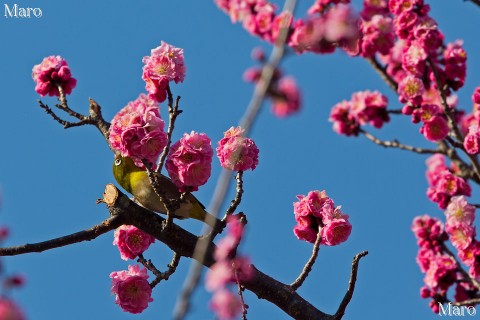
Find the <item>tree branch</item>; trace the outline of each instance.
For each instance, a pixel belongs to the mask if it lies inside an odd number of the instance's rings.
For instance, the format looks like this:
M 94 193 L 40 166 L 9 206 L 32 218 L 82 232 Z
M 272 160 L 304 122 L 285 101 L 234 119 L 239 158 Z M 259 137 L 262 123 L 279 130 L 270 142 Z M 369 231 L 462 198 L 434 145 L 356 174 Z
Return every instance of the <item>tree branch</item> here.
M 445 154 L 444 150 L 438 149 L 426 149 L 407 145 L 401 144 L 398 140 L 388 141 L 382 140 L 374 136 L 368 132 L 362 129 L 358 129 L 360 130 L 359 132 L 365 135 L 366 138 L 377 144 L 386 148 L 396 148 L 404 150 L 410 151 L 421 154 L 434 154 L 438 153 Z
M 123 224 L 121 216 L 112 216 L 101 223 L 92 227 L 92 228 L 64 236 L 45 241 L 42 242 L 11 247 L 0 248 L 0 256 L 10 256 L 36 252 L 36 253 L 61 247 L 84 241 L 89 241 L 94 239 L 101 235 L 117 228 Z
M 169 123 L 167 131 L 167 143 L 163 150 L 161 156 L 160 154 L 159 163 L 156 172 L 161 172 L 164 165 L 165 160 L 168 155 L 171 144 L 171 140 L 173 132 L 175 125 L 176 118 L 182 113 L 182 110 L 179 110 L 179 106 L 180 96 L 176 97 L 175 104 L 173 104 L 173 96 L 171 90 L 169 86 L 167 86 L 168 107 L 169 119 Z
M 386 68 L 380 64 L 376 58 L 372 57 L 373 58 L 368 58 L 366 59 L 370 64 L 377 72 L 390 88 L 396 93 L 398 89 L 398 85 L 394 79 L 386 72 Z
M 298 278 L 290 285 L 295 292 L 300 286 L 301 286 L 308 276 L 318 256 L 318 254 L 322 237 L 320 230 L 317 234 L 317 237 L 314 245 L 313 248 L 312 254 L 302 271 Z
M 346 293 L 337 311 L 334 316 L 334 319 L 342 319 L 346 309 L 353 295 L 356 283 L 358 268 L 358 267 L 360 260 L 368 254 L 368 251 L 363 251 L 355 256 L 352 263 L 351 273 L 348 288 Z
M 162 228 L 164 218 L 136 204 L 114 186 L 109 184 L 106 189 L 103 202 L 107 204 L 111 217 L 93 228 L 71 235 L 35 244 L 28 244 L 23 246 L 4 248 L 0 248 L 0 256 L 22 254 L 32 252 L 39 252 L 83 241 L 91 240 L 101 234 L 114 229 L 122 224 L 133 225 L 164 243 L 179 255 L 192 258 L 194 254 L 196 243 L 205 241 L 204 237 L 198 237 L 174 224 L 168 229 Z M 288 285 L 280 282 L 263 273 L 252 265 L 253 277 L 247 281 L 241 282 L 244 287 L 258 296 L 258 298 L 267 300 L 274 304 L 294 319 L 310 319 L 327 320 L 338 319 L 338 317 L 327 314 L 319 310 L 299 295 Z M 204 266 L 211 267 L 215 261 L 213 255 L 215 248 L 215 244 L 209 243 L 205 257 L 201 260 Z

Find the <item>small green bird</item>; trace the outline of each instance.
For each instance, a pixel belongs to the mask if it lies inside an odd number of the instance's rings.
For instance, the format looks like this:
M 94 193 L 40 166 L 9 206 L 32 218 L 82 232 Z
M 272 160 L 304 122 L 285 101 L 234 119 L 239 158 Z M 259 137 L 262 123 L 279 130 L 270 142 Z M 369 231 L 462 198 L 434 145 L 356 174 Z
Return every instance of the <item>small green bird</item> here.
M 136 166 L 131 158 L 122 156 L 118 154 L 115 158 L 113 166 L 113 174 L 117 182 L 128 192 L 133 195 L 136 200 L 144 207 L 148 209 L 159 213 L 166 214 L 166 209 L 164 204 L 156 193 L 151 185 L 150 180 L 146 171 Z M 188 193 L 178 209 L 174 212 L 174 216 L 179 219 L 192 218 L 205 222 L 214 228 L 218 220 L 214 217 L 205 211 L 205 207 L 198 201 L 194 195 Z M 165 193 L 167 199 L 179 199 L 181 194 L 178 190 L 177 186 L 167 177 L 156 172 L 160 187 Z M 209 219 L 205 218 L 209 215 Z

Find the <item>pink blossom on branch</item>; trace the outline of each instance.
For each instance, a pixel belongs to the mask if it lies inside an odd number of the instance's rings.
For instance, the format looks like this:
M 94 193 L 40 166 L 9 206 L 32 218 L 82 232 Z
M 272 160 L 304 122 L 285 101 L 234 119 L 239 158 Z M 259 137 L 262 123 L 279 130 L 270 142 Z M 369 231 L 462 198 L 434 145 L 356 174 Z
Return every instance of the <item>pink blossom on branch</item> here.
M 172 80 L 176 83 L 183 82 L 185 77 L 186 68 L 184 62 L 183 49 L 175 47 L 163 41 L 162 41 L 160 46 L 151 50 L 151 55 L 143 58 L 143 62 L 144 64 L 142 78 L 146 83 L 146 89 L 151 98 L 159 102 L 163 102 L 166 98 L 166 88 Z
M 322 239 L 321 243 L 330 246 L 335 246 L 347 240 L 351 232 L 352 227 L 348 219 L 350 217 L 342 212 L 340 206 L 335 207 L 333 200 L 327 196 L 325 191 L 320 191 L 316 190 L 310 192 L 306 195 L 301 195 L 297 196 L 298 201 L 293 204 L 295 217 L 297 224 L 293 230 L 298 239 L 306 241 L 311 243 L 315 243 L 318 232 L 321 232 Z
M 70 94 L 76 85 L 76 79 L 71 76 L 71 72 L 69 68 L 66 60 L 59 56 L 53 56 L 53 55 L 43 59 L 43 61 L 39 64 L 34 66 L 32 72 L 32 77 L 36 84 L 35 91 L 42 96 L 59 96 L 60 94 L 57 86 L 61 86 L 65 94 Z
M 197 133 L 193 131 L 189 134 L 186 134 L 177 142 L 172 145 L 165 165 L 170 177 L 181 192 L 186 191 L 197 191 L 198 187 L 205 184 L 208 180 L 211 174 L 211 164 L 213 155 L 213 151 L 210 138 L 204 133 Z
M 244 130 L 240 127 L 232 127 L 224 133 L 224 137 L 220 140 L 216 149 L 218 157 L 223 168 L 236 171 L 254 170 L 258 164 L 258 155 L 259 151 L 258 148 L 253 140 L 242 136 Z
M 125 312 L 129 312 L 135 314 L 140 313 L 148 307 L 148 303 L 154 301 L 151 297 L 152 289 L 149 284 L 147 270 L 144 268 L 140 269 L 138 265 L 131 266 L 128 266 L 128 270 L 112 272 L 110 275 L 112 282 L 111 292 L 116 295 L 116 299 L 115 303 L 119 305 Z
M 122 260 L 134 259 L 145 251 L 149 248 L 150 244 L 154 243 L 155 238 L 148 234 L 142 231 L 134 226 L 127 225 L 123 225 L 117 229 L 114 233 L 114 239 L 113 244 L 118 246 Z
M 453 196 L 461 195 L 470 196 L 471 194 L 471 189 L 467 181 L 462 178 L 457 176 L 446 168 L 443 169 L 439 168 L 439 170 L 433 171 L 427 170 L 427 174 L 430 178 L 429 179 L 430 185 L 427 190 L 427 195 L 430 200 L 434 202 L 438 203 L 439 208 L 445 209 Z
M 206 275 L 205 283 L 206 289 L 215 293 L 210 303 L 210 307 L 220 319 L 231 319 L 237 316 L 246 306 L 242 305 L 242 302 L 238 296 L 228 290 L 229 283 L 239 285 L 243 282 L 252 280 L 253 272 L 249 258 L 237 255 L 237 249 L 243 235 L 243 225 L 237 216 L 230 215 L 227 220 L 228 224 L 228 231 L 227 236 L 217 243 L 217 248 L 214 254 L 216 262 L 209 270 Z
M 350 101 L 344 101 L 337 104 L 332 108 L 329 119 L 333 124 L 333 130 L 340 134 L 357 136 L 361 125 L 370 124 L 377 128 L 381 128 L 385 122 L 389 122 L 390 119 L 387 110 L 388 99 L 383 95 L 376 91 L 372 92 L 367 90 L 353 93 Z
M 131 157 L 137 166 L 142 167 L 142 158 L 153 164 L 154 164 L 163 150 L 167 143 L 167 135 L 164 131 L 164 123 L 160 115 L 159 104 L 154 100 L 144 94 L 140 94 L 136 100 L 130 102 L 116 114 L 111 123 L 109 141 L 112 147 L 124 156 Z

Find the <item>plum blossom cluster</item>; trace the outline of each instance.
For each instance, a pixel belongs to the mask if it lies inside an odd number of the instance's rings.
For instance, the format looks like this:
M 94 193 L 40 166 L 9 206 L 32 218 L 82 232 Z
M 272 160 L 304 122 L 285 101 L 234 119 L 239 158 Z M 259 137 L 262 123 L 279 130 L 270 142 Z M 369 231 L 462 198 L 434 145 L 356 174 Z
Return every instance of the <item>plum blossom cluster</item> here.
M 438 305 L 438 301 L 443 302 L 446 298 L 447 290 L 457 281 L 457 265 L 454 259 L 443 250 L 442 245 L 444 241 L 448 239 L 442 223 L 439 219 L 433 218 L 426 215 L 415 218 L 412 225 L 412 230 L 416 236 L 419 249 L 417 256 L 417 261 L 421 270 L 425 275 L 424 280 L 425 286 L 421 288 L 421 293 L 422 298 L 433 298 L 430 302 L 430 306 L 434 312 L 438 313 L 439 309 Z
M 460 195 L 471 196 L 471 188 L 467 181 L 455 174 L 455 170 L 447 167 L 444 155 L 436 154 L 426 160 L 427 168 L 426 175 L 429 186 L 427 190 L 427 195 L 430 200 L 438 204 L 440 209 L 445 209 L 453 197 Z
M 420 130 L 427 140 L 435 142 L 442 140 L 448 135 L 449 129 L 445 116 L 445 107 L 452 108 L 452 112 L 457 113 L 454 109 L 456 97 L 450 93 L 457 90 L 463 86 L 466 74 L 466 63 L 467 55 L 460 41 L 444 44 L 444 38 L 435 20 L 429 16 L 430 7 L 421 0 L 410 1 L 397 0 L 389 2 L 389 9 L 393 16 L 394 29 L 398 40 L 393 49 L 387 54 L 383 56 L 383 61 L 386 65 L 386 71 L 398 84 L 399 101 L 406 104 L 402 111 L 407 115 L 413 115 L 412 119 L 414 123 L 422 121 L 423 125 Z M 442 102 L 437 84 L 437 80 L 447 99 L 446 107 Z
M 68 66 L 67 61 L 60 56 L 52 56 L 45 57 L 40 64 L 34 66 L 32 72 L 32 77 L 36 84 L 35 91 L 43 97 L 47 95 L 52 96 L 61 96 L 58 87 L 62 88 L 65 94 L 70 94 L 76 85 L 76 79 L 72 77 L 70 69 Z
M 183 49 L 175 47 L 163 41 L 162 41 L 160 46 L 151 50 L 151 55 L 143 58 L 143 62 L 144 64 L 142 78 L 146 83 L 146 89 L 152 99 L 159 102 L 165 101 L 167 96 L 167 87 L 171 81 L 178 83 L 184 81 L 186 69 L 184 59 Z
M 480 153 L 480 129 L 479 131 L 480 119 L 479 111 L 480 105 L 480 87 L 477 87 L 474 92 L 472 96 L 473 106 L 471 113 L 463 117 L 461 121 L 462 128 L 466 135 L 464 141 L 464 147 L 466 151 L 470 154 L 475 155 Z
M 215 0 L 215 2 L 219 8 L 230 16 L 232 23 L 241 22 L 244 28 L 253 35 L 258 36 L 266 41 L 273 42 L 277 39 L 282 23 L 285 23 L 286 18 L 288 23 L 291 21 L 292 17 L 285 14 L 276 15 L 277 6 L 265 0 Z
M 283 76 L 280 70 L 278 68 L 275 72 L 267 92 L 267 96 L 271 101 L 271 111 L 276 117 L 283 118 L 291 115 L 300 111 L 301 105 L 301 93 L 294 78 L 290 76 Z M 246 70 L 244 74 L 244 80 L 248 82 L 256 83 L 260 80 L 262 69 L 259 67 L 253 67 Z M 253 51 L 252 56 L 261 63 L 265 63 L 265 56 L 262 50 L 257 48 Z
M 286 43 L 299 53 L 305 52 L 330 53 L 340 46 L 353 50 L 355 55 L 359 52 L 356 48 L 358 41 L 358 19 L 353 13 L 350 7 L 343 4 L 351 2 L 347 0 L 322 0 L 316 1 L 309 11 L 309 17 L 293 21 L 293 17 L 288 12 L 276 13 L 277 6 L 265 0 L 215 0 L 217 6 L 229 15 L 233 23 L 240 22 L 249 33 L 272 43 L 276 41 L 280 33 L 281 27 L 290 26 Z
M 164 131 L 164 122 L 160 115 L 159 104 L 148 96 L 144 94 L 140 94 L 136 100 L 130 102 L 115 115 L 111 123 L 109 141 L 112 147 L 124 156 L 131 157 L 137 166 L 142 167 L 142 160 L 145 159 L 150 163 L 155 164 L 160 154 L 167 143 L 167 135 Z
M 320 54 L 333 53 L 337 47 L 341 47 L 345 49 L 347 53 L 354 55 L 358 54 L 359 23 L 358 18 L 353 12 L 350 6 L 342 4 L 332 5 L 320 11 L 317 10 L 317 3 L 309 10 L 310 15 L 304 19 L 300 19 L 294 22 L 292 28 L 287 44 L 294 49 L 297 53 L 312 52 Z
M 246 257 L 237 255 L 237 250 L 244 233 L 244 227 L 238 216 L 229 216 L 228 220 L 228 235 L 219 241 L 214 255 L 216 262 L 207 273 L 205 283 L 207 290 L 214 293 L 210 305 L 211 309 L 215 312 L 219 319 L 233 319 L 241 313 L 242 308 L 246 308 L 239 296 L 228 289 L 229 284 L 235 284 L 239 285 L 243 282 L 252 280 L 253 276 L 253 270 L 251 267 L 250 260 Z
M 385 122 L 389 122 L 390 118 L 387 110 L 388 98 L 376 91 L 372 92 L 367 90 L 353 93 L 350 101 L 345 100 L 335 105 L 332 109 L 329 120 L 333 123 L 333 128 L 337 133 L 346 135 L 347 136 L 357 136 L 362 125 L 369 124 L 377 128 L 381 128 Z
M 298 239 L 312 243 L 316 242 L 317 236 L 320 232 L 321 240 L 321 244 L 329 246 L 335 246 L 347 240 L 351 232 L 352 227 L 349 221 L 349 216 L 343 213 L 340 206 L 335 207 L 333 200 L 327 196 L 326 192 L 316 190 L 310 192 L 306 195 L 301 195 L 297 196 L 298 201 L 293 204 L 295 219 L 297 223 L 293 230 Z
M 141 268 L 137 265 L 129 266 L 127 270 L 111 272 L 110 277 L 112 280 L 111 292 L 116 295 L 115 303 L 121 307 L 123 311 L 135 314 L 141 313 L 148 307 L 148 303 L 154 301 L 151 297 L 152 289 L 148 281 L 148 276 L 146 268 Z
M 364 0 L 364 6 L 360 14 L 361 18 L 360 29 L 359 41 L 358 46 L 359 54 L 363 57 L 369 58 L 374 57 L 376 53 L 384 54 L 388 54 L 394 44 L 395 36 L 393 24 L 393 20 L 388 9 L 387 1 Z
M 155 238 L 139 229 L 134 226 L 128 225 L 121 225 L 114 233 L 114 239 L 113 244 L 117 246 L 119 250 L 120 255 L 123 260 L 134 259 L 148 249 L 151 244 L 155 242 Z
M 241 127 L 232 127 L 224 133 L 224 137 L 220 140 L 216 149 L 217 155 L 223 168 L 234 171 L 239 171 L 254 170 L 258 164 L 258 158 L 259 150 L 255 143 L 252 139 L 244 137 L 242 135 L 244 131 Z
M 446 222 L 445 227 L 440 220 L 426 215 L 415 218 L 412 226 L 412 230 L 416 237 L 419 248 L 417 259 L 421 271 L 425 273 L 424 284 L 420 292 L 422 298 L 431 298 L 430 306 L 435 313 L 439 311 L 438 302 L 442 303 L 447 301 L 446 295 L 449 288 L 456 283 L 454 302 L 461 302 L 475 297 L 479 289 L 472 283 L 471 279 L 477 279 L 480 275 L 480 244 L 475 238 L 476 232 L 473 224 L 475 216 L 475 207 L 469 204 L 464 196 L 454 196 L 445 210 Z M 446 251 L 444 242 L 449 239 L 456 250 L 461 262 L 469 268 L 468 273 L 471 278 L 467 278 L 459 271 L 461 267 L 450 254 Z
M 213 156 L 213 151 L 210 138 L 204 133 L 197 133 L 193 131 L 189 134 L 186 134 L 178 141 L 171 146 L 166 163 L 166 168 L 172 180 L 181 192 L 186 191 L 196 191 L 199 187 L 207 182 L 211 174 L 211 164 Z

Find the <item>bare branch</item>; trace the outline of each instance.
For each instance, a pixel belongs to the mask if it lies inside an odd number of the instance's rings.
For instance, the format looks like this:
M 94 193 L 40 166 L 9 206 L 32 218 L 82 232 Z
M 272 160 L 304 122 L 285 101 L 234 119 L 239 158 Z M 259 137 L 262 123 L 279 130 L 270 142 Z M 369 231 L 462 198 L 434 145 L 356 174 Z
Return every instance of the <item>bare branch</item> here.
M 290 285 L 295 292 L 300 286 L 301 286 L 308 276 L 318 256 L 318 254 L 322 237 L 320 230 L 317 234 L 317 237 L 313 247 L 312 255 L 311 256 L 305 265 L 301 273 L 295 281 Z
M 374 57 L 366 59 L 374 69 L 378 72 L 381 77 L 391 89 L 395 92 L 397 92 L 398 85 L 394 79 L 386 72 L 386 68 L 380 64 L 376 58 L 377 57 Z
M 164 165 L 165 160 L 168 155 L 171 144 L 171 140 L 173 131 L 175 126 L 175 122 L 178 115 L 182 114 L 182 110 L 179 110 L 179 106 L 180 96 L 177 97 L 174 105 L 173 102 L 173 96 L 169 86 L 167 86 L 168 107 L 169 117 L 169 125 L 167 131 L 167 143 L 163 150 L 161 155 L 159 159 L 159 163 L 156 172 L 161 172 Z
M 108 199 L 104 199 L 111 216 L 101 224 L 87 230 L 71 235 L 35 244 L 0 249 L 0 256 L 9 255 L 15 255 L 32 252 L 39 252 L 75 243 L 80 241 L 91 240 L 101 234 L 114 229 L 123 224 L 133 225 L 164 243 L 180 256 L 193 257 L 197 242 L 205 242 L 205 238 L 196 236 L 174 224 L 168 229 L 161 228 L 166 220 L 157 214 L 142 207 L 132 201 L 114 186 L 110 184 L 108 192 Z M 284 284 L 268 276 L 251 265 L 253 276 L 247 281 L 242 281 L 242 286 L 262 299 L 266 299 L 277 306 L 291 317 L 297 319 L 312 319 L 325 320 L 338 319 L 319 310 L 291 289 L 289 285 Z M 215 261 L 214 257 L 215 245 L 209 242 L 202 264 L 207 267 L 211 267 Z
M 243 293 L 243 288 L 241 284 L 240 283 L 238 275 L 238 269 L 234 267 L 234 274 L 237 285 L 238 290 L 238 294 L 240 298 L 242 306 L 242 320 L 247 320 L 247 317 L 246 317 L 248 310 L 248 305 L 246 305 L 244 300 Z
M 172 260 L 167 266 L 168 270 L 163 273 L 157 269 L 150 259 L 147 261 L 141 253 L 138 257 L 137 262 L 141 263 L 157 277 L 149 284 L 152 289 L 163 280 L 168 280 L 171 275 L 175 272 L 179 262 L 181 256 L 175 252 L 174 253 Z
M 243 171 L 239 171 L 235 177 L 236 181 L 237 181 L 236 188 L 236 195 L 234 201 L 233 199 L 230 206 L 227 210 L 224 217 L 223 217 L 222 221 L 225 222 L 228 216 L 234 213 L 240 203 L 242 199 L 243 192 Z
M 20 245 L 20 246 L 0 248 L 0 256 L 8 256 L 24 254 L 28 253 L 41 252 L 48 250 L 66 246 L 76 243 L 93 240 L 94 239 L 101 235 L 117 228 L 123 224 L 122 218 L 118 216 L 112 216 L 101 223 L 92 227 L 89 229 L 78 232 L 68 235 L 37 243 Z
M 404 150 L 410 151 L 421 154 L 434 154 L 438 153 L 445 154 L 441 149 L 426 149 L 407 145 L 401 144 L 398 140 L 388 141 L 382 140 L 374 136 L 370 133 L 362 129 L 360 129 L 360 133 L 364 134 L 366 138 L 377 144 L 386 148 L 396 148 Z
M 346 308 L 351 300 L 351 299 L 353 295 L 356 283 L 358 268 L 358 267 L 360 260 L 368 254 L 368 251 L 363 251 L 355 256 L 353 260 L 352 265 L 349 283 L 347 291 L 337 311 L 334 316 L 334 319 L 342 319 L 342 318 L 345 313 Z
M 475 305 L 480 304 L 480 298 L 473 298 L 475 299 L 471 299 L 458 302 L 452 302 L 452 305 L 455 306 L 471 306 Z

